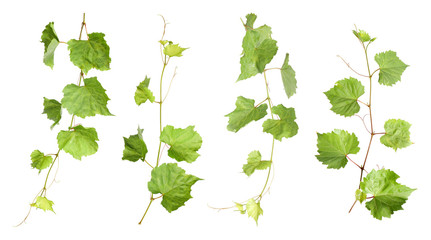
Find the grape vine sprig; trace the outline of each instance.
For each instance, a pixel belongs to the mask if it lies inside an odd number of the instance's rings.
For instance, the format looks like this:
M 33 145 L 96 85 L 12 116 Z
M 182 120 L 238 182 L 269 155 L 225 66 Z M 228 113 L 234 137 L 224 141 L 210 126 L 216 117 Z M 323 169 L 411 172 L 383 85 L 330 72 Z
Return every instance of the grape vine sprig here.
M 380 143 L 395 150 L 406 147 L 412 144 L 409 129 L 412 124 L 400 119 L 391 119 L 386 121 L 384 125 L 384 131 L 376 132 L 373 120 L 372 103 L 372 87 L 373 77 L 378 71 L 379 75 L 378 81 L 380 85 L 392 86 L 401 80 L 401 75 L 408 66 L 399 59 L 394 51 L 381 52 L 375 55 L 375 60 L 379 68 L 371 72 L 368 54 L 368 46 L 376 40 L 363 30 L 353 30 L 353 33 L 359 41 L 364 51 L 368 74 L 361 74 L 350 66 L 344 59 L 340 57 L 347 66 L 356 74 L 369 80 L 369 89 L 368 104 L 358 98 L 365 94 L 365 88 L 357 78 L 346 78 L 337 82 L 334 87 L 325 93 L 332 106 L 331 110 L 337 114 L 346 117 L 351 117 L 360 111 L 360 103 L 368 108 L 368 113 L 362 117 L 357 115 L 362 121 L 370 137 L 363 164 L 356 163 L 349 155 L 358 153 L 360 149 L 358 139 L 354 133 L 350 133 L 344 130 L 337 129 L 328 133 L 317 133 L 317 140 L 318 154 L 316 158 L 330 169 L 337 169 L 344 168 L 349 160 L 360 169 L 359 186 L 355 193 L 355 200 L 349 211 L 349 214 L 358 200 L 361 203 L 366 201 L 365 206 L 375 218 L 380 220 L 384 217 L 390 218 L 394 211 L 403 210 L 402 206 L 407 200 L 411 193 L 416 190 L 400 184 L 396 181 L 399 177 L 396 173 L 388 169 L 373 170 L 369 172 L 365 169 L 374 137 L 380 135 Z M 367 115 L 369 119 L 369 129 L 365 121 Z M 364 178 L 364 171 L 367 175 Z
M 275 140 L 282 141 L 283 138 L 290 138 L 296 135 L 298 131 L 298 126 L 295 121 L 296 117 L 294 108 L 287 108 L 281 104 L 274 106 L 270 93 L 268 80 L 265 72 L 271 70 L 280 70 L 285 92 L 288 98 L 292 97 L 296 92 L 296 83 L 295 72 L 289 64 L 289 54 L 286 54 L 283 65 L 279 68 L 265 68 L 267 64 L 271 62 L 278 50 L 277 41 L 271 38 L 271 28 L 266 25 L 254 28 L 254 23 L 257 17 L 254 13 L 246 15 L 246 23 L 243 23 L 246 33 L 242 43 L 243 51 L 240 61 L 241 67 L 241 73 L 236 81 L 244 80 L 254 76 L 259 73 L 263 73 L 263 79 L 265 84 L 266 98 L 255 106 L 255 100 L 239 96 L 235 104 L 237 109 L 226 115 L 229 119 L 227 129 L 233 132 L 237 132 L 251 122 L 260 120 L 266 116 L 268 107 L 270 111 L 270 118 L 264 121 L 262 125 L 263 131 L 272 135 L 272 141 L 271 148 L 268 160 L 262 160 L 262 156 L 259 150 L 255 150 L 250 152 L 247 159 L 247 163 L 243 165 L 243 171 L 247 176 L 251 176 L 257 170 L 268 170 L 267 176 L 262 189 L 259 194 L 243 202 L 235 202 L 235 206 L 215 209 L 224 209 L 235 208 L 242 214 L 246 213 L 255 220 L 257 225 L 259 216 L 263 214 L 261 203 L 264 194 L 268 192 L 270 188 L 271 169 L 274 167 L 273 162 Z
M 43 106 L 44 106 L 43 114 L 46 114 L 48 119 L 55 121 L 51 126 L 51 130 L 60 123 L 62 116 L 62 108 L 65 108 L 71 115 L 71 120 L 67 130 L 61 130 L 57 136 L 58 150 L 54 153 L 46 154 L 37 149 L 33 151 L 30 156 L 32 161 L 31 166 L 40 172 L 48 167 L 48 171 L 42 189 L 38 192 L 30 205 L 29 212 L 19 225 L 25 222 L 29 215 L 33 207 L 54 212 L 53 207 L 54 203 L 47 198 L 47 189 L 55 182 L 56 173 L 54 176 L 50 185 L 48 185 L 50 174 L 56 162 L 58 172 L 59 160 L 61 150 L 72 155 L 76 159 L 81 160 L 82 157 L 91 155 L 97 152 L 98 148 L 98 136 L 96 130 L 91 127 L 85 127 L 80 124 L 75 124 L 76 117 L 84 118 L 98 114 L 108 116 L 112 116 L 107 107 L 107 103 L 109 99 L 104 89 L 96 77 L 84 78 L 90 69 L 97 69 L 102 71 L 109 70 L 111 59 L 109 56 L 110 49 L 105 40 L 103 33 L 88 33 L 84 13 L 78 40 L 72 39 L 67 42 L 60 41 L 54 28 L 54 22 L 50 22 L 45 28 L 42 33 L 41 41 L 44 45 L 44 51 L 43 62 L 52 69 L 54 65 L 54 54 L 57 47 L 61 44 L 66 44 L 70 53 L 70 61 L 76 66 L 80 68 L 78 84 L 70 84 L 64 87 L 63 92 L 64 96 L 60 102 L 54 99 L 44 98 Z M 85 28 L 87 40 L 81 40 Z
M 175 163 L 165 163 L 161 164 L 161 157 L 166 145 L 169 145 L 168 156 L 179 162 L 184 161 L 188 163 L 193 163 L 200 155 L 196 152 L 201 148 L 202 142 L 202 137 L 194 130 L 194 126 L 189 126 L 185 129 L 179 128 L 175 128 L 170 125 L 162 126 L 162 107 L 167 97 L 174 77 L 176 73 L 176 67 L 168 89 L 163 98 L 163 79 L 166 68 L 172 57 L 181 57 L 183 52 L 188 48 L 183 48 L 173 42 L 164 39 L 166 28 L 166 22 L 162 15 L 164 24 L 162 37 L 159 42 L 163 65 L 160 78 L 159 100 L 157 101 L 153 93 L 149 88 L 150 78 L 146 77 L 137 87 L 134 98 L 138 106 L 148 101 L 154 103 L 159 104 L 159 133 L 160 135 L 156 161 L 152 165 L 146 157 L 148 150 L 143 138 L 143 130 L 138 127 L 138 133 L 127 138 L 123 137 L 125 146 L 122 159 L 134 162 L 140 160 L 144 162 L 152 169 L 151 174 L 151 179 L 148 183 L 148 189 L 151 193 L 150 200 L 141 220 L 138 224 L 141 224 L 154 200 L 162 198 L 161 204 L 168 212 L 172 212 L 185 205 L 185 202 L 192 198 L 190 194 L 192 185 L 201 179 L 195 176 L 188 174 L 180 167 Z M 155 194 L 161 194 L 156 197 Z M 162 142 L 164 145 L 162 149 Z

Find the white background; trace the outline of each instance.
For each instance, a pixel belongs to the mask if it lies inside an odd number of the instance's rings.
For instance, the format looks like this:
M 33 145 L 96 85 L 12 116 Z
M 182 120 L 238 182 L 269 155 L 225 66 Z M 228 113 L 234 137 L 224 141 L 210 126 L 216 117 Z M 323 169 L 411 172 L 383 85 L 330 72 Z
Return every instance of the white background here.
M 0 127 L 2 172 L 0 176 L 0 239 L 221 239 L 362 239 L 367 238 L 404 239 L 429 239 L 430 196 L 429 117 L 430 17 L 426 1 L 215 1 L 123 1 L 114 4 L 107 1 L 3 1 L 0 5 L 0 20 L 2 35 L 0 42 L 1 87 L 0 92 L 1 122 Z M 360 141 L 361 153 L 352 156 L 358 163 L 363 161 L 369 137 L 358 117 L 344 118 L 333 113 L 323 92 L 331 88 L 337 80 L 352 76 L 362 80 L 368 91 L 367 81 L 351 72 L 336 55 L 341 55 L 358 71 L 366 73 L 365 58 L 360 45 L 352 33 L 355 24 L 377 39 L 369 48 L 372 70 L 378 68 L 372 57 L 379 52 L 393 49 L 409 67 L 402 76 L 402 81 L 391 87 L 379 86 L 375 77 L 373 92 L 373 114 L 376 131 L 382 131 L 384 122 L 392 117 L 412 122 L 411 135 L 414 145 L 396 152 L 374 140 L 367 165 L 368 170 L 383 166 L 392 170 L 401 176 L 398 182 L 417 189 L 403 206 L 405 210 L 395 212 L 391 219 L 375 220 L 365 206 L 357 204 L 351 214 L 347 213 L 353 201 L 359 178 L 359 169 L 350 163 L 342 170 L 329 170 L 316 159 L 316 132 L 326 132 L 341 128 L 356 133 Z M 46 23 L 53 21 L 61 42 L 78 37 L 83 12 L 87 14 L 88 32 L 103 32 L 111 49 L 111 71 L 90 70 L 88 77 L 97 76 L 111 99 L 108 106 L 114 117 L 99 116 L 76 120 L 85 126 L 97 128 L 100 140 L 98 153 L 78 161 L 63 151 L 56 183 L 48 190 L 48 198 L 54 201 L 56 213 L 33 210 L 25 225 L 14 227 L 27 213 L 29 204 L 43 184 L 46 170 L 39 175 L 30 166 L 30 154 L 35 148 L 47 153 L 57 152 L 56 135 L 59 130 L 67 128 L 71 116 L 64 110 L 61 125 L 50 131 L 51 121 L 41 114 L 43 97 L 61 99 L 63 86 L 77 81 L 79 70 L 70 62 L 66 45 L 62 44 L 56 49 L 54 71 L 42 63 L 43 45 L 39 40 Z M 271 145 L 271 136 L 261 131 L 261 122 L 254 122 L 235 134 L 226 130 L 227 118 L 223 116 L 232 111 L 237 95 L 252 98 L 259 102 L 266 97 L 262 74 L 235 84 L 240 71 L 241 42 L 245 33 L 240 20 L 250 11 L 258 15 L 255 26 L 266 24 L 272 27 L 274 39 L 278 41 L 278 54 L 267 67 L 281 67 L 286 52 L 290 53 L 290 63 L 296 72 L 298 83 L 297 94 L 289 99 L 285 96 L 278 70 L 267 73 L 274 103 L 296 108 L 297 121 L 300 128 L 297 137 L 275 143 L 275 176 L 270 193 L 264 197 L 261 204 L 264 211 L 257 226 L 252 219 L 231 210 L 217 212 L 207 206 L 223 207 L 231 205 L 233 201 L 243 201 L 259 193 L 266 177 L 266 172 L 258 172 L 249 178 L 240 172 L 249 152 L 256 149 L 268 157 Z M 165 89 L 176 65 L 178 70 L 164 108 L 164 123 L 183 128 L 193 124 L 204 140 L 199 159 L 193 164 L 180 163 L 188 172 L 204 179 L 193 186 L 192 197 L 185 206 L 170 214 L 156 201 L 152 206 L 143 224 L 137 225 L 149 200 L 147 186 L 150 170 L 143 162 L 122 161 L 123 137 L 135 134 L 138 125 L 145 129 L 144 137 L 149 149 L 148 157 L 154 161 L 158 136 L 158 104 L 135 105 L 133 97 L 137 85 L 147 75 L 152 78 L 150 88 L 157 94 L 161 65 L 158 41 L 162 32 L 162 19 L 156 14 L 163 14 L 169 22 L 166 38 L 191 49 L 184 51 L 184 57 L 172 59 L 166 74 Z M 172 162 L 164 152 L 162 162 Z M 362 108 L 360 115 L 366 114 L 366 109 Z

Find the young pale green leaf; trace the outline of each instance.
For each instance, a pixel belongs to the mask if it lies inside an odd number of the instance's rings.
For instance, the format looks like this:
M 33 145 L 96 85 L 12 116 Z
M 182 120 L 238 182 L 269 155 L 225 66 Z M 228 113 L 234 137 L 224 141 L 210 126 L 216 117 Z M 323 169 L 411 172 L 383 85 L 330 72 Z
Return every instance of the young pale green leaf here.
M 185 161 L 189 163 L 193 162 L 200 156 L 197 152 L 200 148 L 202 144 L 202 139 L 200 135 L 194 130 L 194 126 L 189 126 L 184 129 L 179 128 L 175 128 L 172 126 L 168 125 L 164 127 L 159 140 L 169 145 L 168 156 L 178 161 Z
M 266 65 L 270 62 L 277 52 L 278 48 L 276 44 L 276 41 L 271 38 L 271 28 L 265 25 L 258 28 L 250 30 L 247 30 L 242 44 L 243 50 L 242 56 L 240 60 L 241 66 L 241 73 L 237 81 L 244 80 L 264 71 Z
M 224 116 L 229 118 L 227 129 L 230 131 L 237 132 L 242 128 L 252 121 L 257 121 L 264 117 L 267 113 L 267 108 L 268 108 L 267 104 L 262 104 L 256 108 L 254 105 L 255 101 L 252 99 L 248 99 L 239 95 L 235 104 L 236 105 L 236 109 L 230 113 Z
M 248 156 L 247 160 L 247 164 L 244 164 L 243 166 L 243 170 L 246 175 L 249 176 L 254 173 L 255 170 L 263 170 L 268 168 L 271 166 L 271 162 L 269 161 L 262 161 L 261 158 L 262 158 L 260 152 L 258 151 L 252 151 Z
M 367 196 L 365 193 L 364 193 L 359 189 L 357 189 L 355 193 L 355 199 L 361 203 L 362 205 L 362 202 L 366 200 Z
M 94 68 L 98 70 L 104 71 L 110 69 L 110 65 L 111 59 L 109 55 L 110 49 L 106 42 L 104 38 L 105 34 L 101 33 L 92 33 L 88 35 L 88 40 L 78 40 L 72 39 L 67 42 L 70 53 L 70 59 L 73 64 L 78 67 L 86 74 L 87 74 L 90 69 Z
M 44 51 L 43 62 L 52 69 L 54 65 L 54 53 L 56 49 L 56 48 L 59 44 L 59 40 L 54 28 L 54 22 L 50 22 L 50 23 L 46 25 L 44 30 L 43 30 L 41 38 L 41 42 L 44 43 Z
M 321 133 L 317 133 L 318 137 L 318 141 L 317 146 L 319 155 L 316 155 L 316 158 L 324 164 L 328 166 L 327 168 L 339 169 L 343 167 L 344 168 L 347 163 L 347 154 L 354 154 L 358 153 L 360 149 L 358 145 L 359 145 L 359 141 L 354 133 L 351 134 L 343 130 L 335 129 L 333 132 L 320 134 Z
M 246 212 L 246 210 L 244 208 L 244 204 L 236 203 L 235 201 L 235 204 L 237 208 L 236 212 L 237 211 L 238 211 L 242 214 L 245 214 Z
M 280 117 L 280 120 L 268 119 L 263 123 L 263 132 L 269 133 L 273 135 L 276 140 L 282 141 L 283 137 L 287 139 L 296 135 L 298 131 L 298 126 L 295 121 L 296 117 L 294 108 L 287 108 L 280 104 L 279 105 L 272 107 L 272 112 Z
M 60 131 L 57 137 L 59 149 L 61 149 L 70 154 L 76 159 L 81 160 L 81 157 L 91 155 L 97 152 L 98 146 L 97 141 L 99 140 L 97 134 L 96 130 L 93 128 L 85 128 L 81 124 L 70 129 L 70 131 Z
M 169 42 L 169 44 L 165 46 L 164 45 L 163 53 L 168 56 L 171 57 L 179 57 L 183 56 L 182 53 L 184 51 L 189 48 L 183 48 L 178 45 L 180 44 L 174 44 L 171 42 Z
M 52 207 L 54 205 L 53 201 L 48 200 L 46 197 L 37 196 L 36 200 L 37 201 L 29 205 L 33 206 L 31 207 L 35 207 L 44 210 L 44 211 L 49 210 L 55 213 Z
M 34 150 L 30 155 L 32 163 L 31 164 L 32 167 L 38 169 L 39 171 L 39 173 L 44 169 L 50 166 L 53 160 L 54 159 L 50 156 L 47 156 L 43 153 L 38 150 Z
M 246 30 L 252 30 L 253 28 L 254 22 L 256 21 L 257 17 L 254 13 L 251 13 L 246 15 L 246 22 L 245 26 Z
M 408 66 L 404 63 L 396 56 L 396 52 L 391 51 L 387 51 L 375 55 L 375 60 L 378 64 L 380 68 L 379 73 L 379 78 L 378 82 L 383 85 L 390 86 L 401 80 L 401 76 L 402 74 Z
M 296 92 L 297 85 L 297 81 L 295 77 L 295 72 L 292 67 L 288 64 L 289 62 L 289 55 L 290 54 L 286 53 L 285 59 L 283 64 L 280 70 L 283 84 L 284 86 L 285 92 L 288 97 L 289 98 L 295 94 Z
M 252 198 L 253 199 L 249 199 L 246 205 L 246 209 L 249 217 L 251 217 L 256 221 L 256 225 L 258 225 L 258 219 L 260 215 L 263 215 L 263 211 L 261 207 L 260 206 L 260 202 L 257 202 Z
M 83 118 L 90 116 L 94 116 L 97 114 L 108 116 L 112 116 L 107 107 L 107 103 L 109 99 L 105 92 L 106 91 L 99 82 L 96 77 L 83 79 L 85 86 L 78 86 L 74 84 L 70 84 L 66 86 L 63 90 L 64 96 L 61 102 L 63 107 L 67 109 L 69 113 L 77 116 Z
M 392 148 L 396 151 L 398 149 L 407 147 L 411 145 L 412 143 L 410 139 L 410 134 L 409 129 L 411 125 L 411 124 L 406 121 L 399 119 L 391 119 L 386 121 L 384 126 L 385 132 L 385 134 L 380 138 L 380 142 L 386 146 Z
M 190 194 L 191 190 L 191 186 L 201 179 L 192 175 L 186 174 L 184 170 L 174 163 L 163 164 L 154 168 L 151 173 L 151 179 L 148 183 L 148 187 L 149 191 L 155 194 L 159 193 L 163 195 L 163 199 L 161 203 L 164 208 L 169 212 L 176 210 L 180 207 L 185 205 L 185 202 L 192 198 Z
M 152 103 L 155 101 L 155 97 L 152 92 L 148 87 L 149 86 L 150 78 L 146 77 L 145 76 L 145 80 L 140 83 L 137 87 L 134 98 L 135 100 L 135 102 L 138 106 L 144 103 L 148 100 Z
M 333 88 L 328 91 L 324 93 L 332 105 L 331 110 L 336 113 L 343 116 L 348 117 L 353 115 L 359 112 L 360 107 L 357 101 L 359 97 L 365 93 L 364 86 L 357 79 L 353 78 L 347 78 L 337 82 Z
M 373 200 L 366 202 L 366 207 L 376 219 L 382 220 L 382 217 L 390 218 L 394 211 L 401 210 L 403 209 L 402 206 L 407 200 L 411 193 L 417 189 L 412 189 L 406 186 L 399 184 L 396 180 L 400 177 L 395 173 L 388 169 L 383 169 L 379 170 L 372 170 L 363 180 L 360 184 L 360 188 L 364 193 L 373 195 Z
M 371 39 L 371 38 L 368 33 L 363 30 L 361 30 L 357 31 L 353 30 L 354 35 L 362 42 L 365 43 L 371 41 L 371 42 L 375 40 L 375 38 Z
M 42 114 L 47 114 L 47 118 L 55 122 L 50 127 L 52 130 L 54 126 L 58 124 L 61 119 L 62 113 L 62 108 L 61 103 L 54 99 L 48 99 L 44 97 L 44 101 L 43 106 L 44 104 L 44 109 Z
M 142 134 L 142 130 L 138 128 L 138 134 L 132 135 L 128 138 L 123 137 L 124 141 L 125 147 L 123 151 L 123 155 L 122 159 L 124 160 L 128 160 L 134 162 L 140 160 L 144 161 L 147 153 L 148 152 L 147 147 L 143 139 Z

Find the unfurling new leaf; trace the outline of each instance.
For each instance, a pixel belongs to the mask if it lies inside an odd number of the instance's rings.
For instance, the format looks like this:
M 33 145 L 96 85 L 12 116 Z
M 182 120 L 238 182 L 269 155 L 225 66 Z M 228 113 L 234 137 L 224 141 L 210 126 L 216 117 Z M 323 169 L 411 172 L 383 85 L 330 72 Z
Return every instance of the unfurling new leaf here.
M 44 211 L 49 210 L 55 213 L 52 207 L 54 205 L 53 201 L 48 200 L 46 197 L 39 196 L 36 198 L 36 202 L 33 203 L 32 202 L 31 207 L 35 207 Z
M 178 161 L 185 161 L 189 163 L 193 162 L 200 156 L 197 152 L 200 148 L 202 144 L 202 139 L 200 135 L 194 130 L 194 126 L 189 126 L 185 129 L 177 128 L 169 125 L 164 127 L 162 132 L 160 136 L 160 141 L 165 143 L 169 145 L 168 156 Z
M 232 112 L 224 116 L 229 117 L 227 129 L 230 131 L 236 132 L 238 131 L 252 121 L 257 121 L 264 117 L 267 113 L 267 104 L 262 104 L 256 108 L 254 105 L 255 101 L 252 99 L 248 99 L 239 95 L 235 104 L 237 108 Z
M 170 41 L 167 41 L 168 45 L 166 45 L 162 43 L 162 45 L 164 45 L 163 53 L 168 56 L 171 57 L 179 57 L 183 56 L 182 53 L 182 52 L 186 50 L 188 48 L 183 48 L 178 45 L 180 44 L 174 44 Z
M 397 119 L 391 119 L 387 121 L 386 122 L 384 126 L 385 130 L 385 134 L 380 138 L 381 143 L 388 147 L 392 147 L 395 151 L 398 149 L 407 147 L 411 145 L 412 143 L 410 139 L 410 133 L 409 129 L 411 125 L 411 124 L 403 120 Z
M 163 164 L 154 168 L 151 173 L 151 179 L 148 183 L 148 190 L 154 194 L 159 194 L 159 193 L 163 195 L 163 199 L 161 203 L 164 208 L 169 212 L 176 210 L 180 207 L 185 205 L 185 202 L 192 198 L 190 194 L 191 190 L 191 186 L 201 179 L 192 175 L 186 174 L 184 170 L 174 163 Z
M 359 112 L 360 107 L 357 101 L 359 97 L 365 93 L 364 87 L 357 79 L 353 78 L 348 78 L 336 82 L 334 87 L 325 93 L 332 106 L 331 110 L 336 113 L 343 116 L 348 117 L 353 115 Z
M 256 221 L 256 225 L 258 225 L 258 219 L 260 215 L 263 215 L 263 211 L 261 207 L 260 208 L 260 204 L 259 200 L 257 203 L 253 198 L 251 199 L 249 199 L 246 205 L 246 209 L 249 217 L 251 217 Z
M 68 131 L 60 131 L 57 136 L 58 144 L 59 148 L 72 155 L 76 159 L 81 160 L 81 157 L 91 155 L 97 152 L 98 146 L 97 141 L 99 140 L 97 134 L 96 130 L 93 128 L 86 128 L 81 125 L 79 125 L 72 128 Z
M 272 107 L 272 112 L 280 117 L 280 120 L 268 119 L 263 123 L 263 132 L 269 133 L 273 135 L 275 139 L 281 141 L 283 137 L 287 139 L 296 135 L 298 131 L 298 126 L 295 121 L 296 117 L 294 108 L 287 108 L 280 104 L 279 105 Z

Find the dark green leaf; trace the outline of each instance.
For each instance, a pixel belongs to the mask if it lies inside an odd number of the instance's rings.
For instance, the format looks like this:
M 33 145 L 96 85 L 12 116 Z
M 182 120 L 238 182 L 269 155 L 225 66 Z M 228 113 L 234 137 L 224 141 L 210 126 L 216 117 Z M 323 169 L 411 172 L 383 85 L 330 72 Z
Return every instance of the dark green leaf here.
M 59 44 L 59 40 L 56 33 L 54 29 L 54 22 L 50 22 L 45 28 L 42 33 L 41 40 L 42 43 L 44 43 L 44 53 L 43 62 L 52 69 L 54 65 L 54 53 L 56 49 L 56 48 Z
M 148 152 L 147 147 L 143 139 L 142 134 L 142 130 L 138 128 L 138 134 L 134 135 L 132 135 L 128 138 L 123 137 L 124 141 L 125 147 L 123 151 L 123 155 L 122 159 L 124 160 L 128 160 L 134 162 L 140 160 L 144 161 L 147 153 Z
M 237 108 L 232 112 L 224 116 L 229 117 L 227 129 L 230 131 L 236 132 L 238 131 L 252 121 L 257 121 L 264 117 L 267 113 L 267 104 L 262 104 L 256 108 L 254 105 L 255 101 L 253 99 L 249 99 L 239 96 L 235 104 Z
M 51 125 L 51 130 L 55 125 L 59 124 L 59 122 L 61 119 L 62 112 L 61 103 L 54 99 L 48 99 L 44 97 L 44 101 L 43 106 L 44 104 L 44 109 L 42 114 L 47 114 L 47 118 L 53 121 L 55 122 Z
M 155 101 L 155 98 L 151 90 L 149 90 L 148 85 L 149 87 L 150 78 L 146 77 L 145 76 L 145 80 L 140 83 L 137 87 L 134 98 L 136 103 L 138 106 L 144 103 L 148 100 L 152 103 Z
M 379 78 L 378 82 L 383 85 L 390 86 L 401 80 L 401 76 L 402 74 L 408 66 L 404 63 L 396 56 L 396 52 L 391 51 L 387 51 L 377 54 L 376 53 L 375 60 L 379 66 L 380 67 Z

